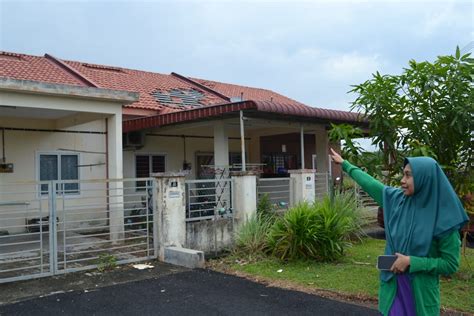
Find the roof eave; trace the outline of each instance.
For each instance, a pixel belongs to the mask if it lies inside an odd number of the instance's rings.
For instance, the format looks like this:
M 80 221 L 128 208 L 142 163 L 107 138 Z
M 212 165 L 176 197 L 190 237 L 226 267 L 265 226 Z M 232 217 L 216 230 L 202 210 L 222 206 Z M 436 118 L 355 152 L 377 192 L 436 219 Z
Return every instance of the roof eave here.
M 23 80 L 8 78 L 0 78 L 0 91 L 18 92 L 22 93 L 47 95 L 100 100 L 105 101 L 118 102 L 122 104 L 129 104 L 139 100 L 139 94 L 135 92 L 88 87 L 60 84 L 50 83 L 28 80 Z

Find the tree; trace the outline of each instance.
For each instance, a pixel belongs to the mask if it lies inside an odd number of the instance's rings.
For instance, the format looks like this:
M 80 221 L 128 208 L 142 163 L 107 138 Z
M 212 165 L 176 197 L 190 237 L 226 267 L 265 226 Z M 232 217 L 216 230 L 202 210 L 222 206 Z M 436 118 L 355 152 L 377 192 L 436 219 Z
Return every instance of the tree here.
M 445 171 L 460 197 L 461 197 L 468 212 L 473 213 L 472 194 L 474 190 L 474 149 L 472 145 L 474 140 L 474 94 L 472 89 L 474 74 L 474 60 L 469 54 L 461 55 L 458 46 L 454 55 L 439 56 L 434 63 L 410 61 L 409 67 L 404 69 L 401 75 L 381 75 L 378 71 L 370 79 L 361 84 L 353 86 L 352 92 L 358 95 L 350 108 L 364 115 L 369 120 L 370 134 L 373 144 L 378 146 L 383 155 L 383 164 L 393 182 L 398 182 L 397 175 L 400 175 L 404 156 L 430 156 L 436 159 Z M 338 139 L 351 138 L 350 132 L 347 134 Z M 337 139 L 337 132 L 332 132 L 333 139 Z

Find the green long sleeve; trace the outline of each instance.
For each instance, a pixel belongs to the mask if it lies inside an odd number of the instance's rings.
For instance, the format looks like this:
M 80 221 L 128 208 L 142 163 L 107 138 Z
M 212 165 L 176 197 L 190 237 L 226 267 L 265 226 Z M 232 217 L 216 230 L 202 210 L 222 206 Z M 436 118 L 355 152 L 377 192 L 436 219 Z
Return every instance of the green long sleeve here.
M 377 203 L 378 205 L 383 207 L 383 194 L 384 184 L 375 179 L 371 176 L 363 171 L 359 168 L 351 164 L 345 159 L 342 164 L 343 169 L 355 182 L 361 186 L 363 190 L 369 194 Z
M 423 272 L 438 275 L 448 275 L 457 271 L 460 263 L 460 247 L 461 243 L 458 231 L 456 230 L 442 238 L 433 240 L 432 251 L 430 251 L 432 256 L 422 257 L 410 256 L 410 273 Z

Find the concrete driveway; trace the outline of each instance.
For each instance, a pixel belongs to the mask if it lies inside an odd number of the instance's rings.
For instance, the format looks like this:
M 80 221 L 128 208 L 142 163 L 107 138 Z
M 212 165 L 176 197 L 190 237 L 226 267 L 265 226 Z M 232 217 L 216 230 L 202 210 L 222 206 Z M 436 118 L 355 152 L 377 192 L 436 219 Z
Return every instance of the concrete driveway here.
M 300 292 L 270 287 L 241 278 L 207 270 L 189 270 L 181 269 L 162 274 L 155 274 L 148 272 L 140 271 L 141 275 L 148 275 L 143 280 L 123 283 L 101 287 L 97 284 L 91 288 L 78 290 L 72 285 L 73 291 L 28 299 L 16 303 L 0 305 L 0 315 L 147 315 L 294 315 L 378 315 L 376 310 L 356 305 L 331 300 Z M 28 282 L 23 282 L 19 287 L 28 288 Z M 15 285 L 4 284 L 7 288 L 2 290 L 8 291 L 8 286 L 14 289 Z M 93 274 L 89 279 L 94 279 Z M 88 276 L 82 276 L 87 280 Z M 64 289 L 68 288 L 65 283 Z

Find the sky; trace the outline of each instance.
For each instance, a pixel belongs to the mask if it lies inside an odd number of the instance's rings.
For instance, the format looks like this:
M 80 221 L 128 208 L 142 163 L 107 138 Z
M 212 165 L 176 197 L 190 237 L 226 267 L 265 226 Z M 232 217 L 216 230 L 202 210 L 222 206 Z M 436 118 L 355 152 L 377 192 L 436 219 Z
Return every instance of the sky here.
M 370 78 L 372 73 L 399 74 L 410 59 L 434 61 L 436 56 L 454 53 L 456 46 L 472 48 L 474 33 L 472 1 L 336 1 L 268 1 L 264 0 L 242 1 L 223 0 L 219 1 L 177 0 L 173 1 L 58 1 L 44 1 L 0 0 L 0 50 L 41 56 L 47 53 L 62 59 L 102 64 L 168 74 L 174 72 L 188 76 L 272 90 L 311 106 L 348 111 L 355 96 L 347 93 L 353 85 L 361 83 Z

